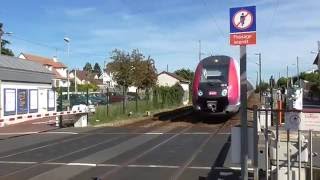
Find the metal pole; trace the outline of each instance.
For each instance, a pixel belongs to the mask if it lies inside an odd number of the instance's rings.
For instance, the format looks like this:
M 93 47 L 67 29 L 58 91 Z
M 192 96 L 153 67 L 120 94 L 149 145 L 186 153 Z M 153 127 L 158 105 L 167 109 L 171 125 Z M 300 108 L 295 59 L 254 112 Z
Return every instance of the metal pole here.
M 312 144 L 312 130 L 309 130 L 309 150 L 310 154 L 309 152 L 310 162 L 310 180 L 313 180 L 313 152 L 312 147 L 313 149 Z
M 3 24 L 1 22 L 0 24 L 0 55 L 2 55 L 2 36 L 4 33 L 3 29 L 1 28 L 3 28 Z
M 298 179 L 300 180 L 301 178 L 301 132 L 302 131 L 298 130 L 298 147 L 299 161 L 299 167 L 298 174 L 299 178 Z
M 261 53 L 259 53 L 259 87 L 262 88 L 260 87 L 262 83 L 261 76 Z M 259 91 L 260 102 L 261 104 L 262 95 L 261 88 Z
M 248 178 L 248 163 L 247 165 L 248 157 L 248 144 L 247 140 L 248 140 L 247 119 L 247 86 L 246 65 L 246 45 L 241 45 L 240 48 L 240 65 L 241 85 L 241 113 L 241 174 L 242 180 L 247 180 Z
M 110 98 L 109 93 L 109 87 L 107 87 L 107 117 L 109 114 L 109 101 L 110 103 L 109 98 Z
M 258 180 L 259 176 L 258 163 L 258 131 L 257 127 L 258 115 L 258 107 L 259 106 L 255 105 L 253 107 L 253 154 L 254 154 L 253 158 L 254 174 L 254 180 Z
M 77 80 L 76 82 L 77 75 L 76 71 L 77 72 L 76 68 L 75 67 L 75 71 L 74 76 L 75 74 L 74 79 L 74 81 L 75 85 L 74 83 L 75 91 L 76 93 L 77 91 Z
M 126 99 L 125 94 L 125 87 L 123 85 L 123 114 L 125 114 L 125 97 Z
M 299 75 L 300 75 L 299 68 L 299 58 L 298 55 L 296 60 L 297 72 L 297 78 L 299 85 L 300 88 L 300 85 L 299 78 L 300 80 Z
M 59 88 L 60 100 L 59 98 L 60 102 L 60 111 L 63 111 L 63 105 L 62 94 L 62 90 L 60 86 Z M 59 127 L 62 128 L 63 127 L 62 122 L 62 115 L 60 115 L 59 118 Z
M 290 162 L 290 155 L 291 157 L 290 152 L 290 132 L 291 131 L 287 130 L 287 180 L 290 180 L 291 178 L 290 165 L 291 167 Z
M 138 112 L 138 87 L 136 90 L 136 96 L 135 100 L 136 102 L 135 101 L 136 108 L 136 112 Z
M 287 91 L 289 86 L 289 81 L 288 68 L 288 64 L 286 68 L 287 84 Z
M 279 118 L 277 118 L 276 125 L 276 166 L 277 180 L 280 180 L 279 175 Z M 280 110 L 281 112 L 281 109 Z
M 320 41 L 317 41 L 318 45 L 318 70 L 320 70 Z
M 269 176 L 269 158 L 268 145 L 269 141 L 268 134 L 268 110 L 264 111 L 266 112 L 265 115 L 266 113 L 265 124 L 265 133 L 264 131 L 265 137 L 265 158 L 266 162 L 265 160 L 266 172 L 266 180 L 268 180 Z

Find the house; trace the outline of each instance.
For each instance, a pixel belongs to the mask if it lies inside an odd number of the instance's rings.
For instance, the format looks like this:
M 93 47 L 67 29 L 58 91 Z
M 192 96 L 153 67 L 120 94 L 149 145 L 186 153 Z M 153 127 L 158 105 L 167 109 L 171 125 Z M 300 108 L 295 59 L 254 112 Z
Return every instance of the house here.
M 318 68 L 318 72 L 320 72 L 320 59 L 319 61 L 320 57 L 319 59 L 319 53 L 318 53 L 313 63 L 315 66 L 316 64 Z
M 19 58 L 31 61 L 36 62 L 41 64 L 50 71 L 53 72 L 54 76 L 53 81 L 55 87 L 66 87 L 70 86 L 70 81 L 68 84 L 67 75 L 67 66 L 60 62 L 57 61 L 59 60 L 55 57 L 51 59 L 46 57 L 43 57 L 36 55 L 24 53 L 19 54 Z
M 171 87 L 178 83 L 182 88 L 184 91 L 183 104 L 185 105 L 189 103 L 189 86 L 190 82 L 187 80 L 173 73 L 167 72 L 168 71 L 164 71 L 159 74 L 158 73 L 157 80 L 157 85 L 162 86 L 166 86 Z
M 77 84 L 85 84 L 89 83 L 98 84 L 96 83 L 100 84 L 103 82 L 100 83 L 98 74 L 96 73 L 90 73 L 86 71 L 80 70 L 72 70 L 71 72 L 70 70 L 69 76 L 71 81 L 76 81 Z
M 34 114 L 48 113 L 50 111 L 56 111 L 56 94 L 52 87 L 52 83 L 53 73 L 43 66 L 42 64 L 31 61 L 27 61 L 19 58 L 1 55 L 0 58 L 0 127 L 6 124 L 12 124 L 24 121 L 29 118 Z
M 106 88 L 116 88 L 114 87 L 118 84 L 113 80 L 112 74 L 105 69 L 104 70 L 101 76 L 100 77 L 101 80 L 102 78 L 103 84 Z

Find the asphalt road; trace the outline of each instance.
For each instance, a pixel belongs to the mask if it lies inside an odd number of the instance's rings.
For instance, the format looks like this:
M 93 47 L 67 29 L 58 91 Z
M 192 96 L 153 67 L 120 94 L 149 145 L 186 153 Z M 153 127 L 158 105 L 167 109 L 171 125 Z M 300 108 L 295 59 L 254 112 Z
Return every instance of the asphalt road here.
M 167 179 L 196 180 L 202 177 L 210 179 L 239 179 L 240 172 L 236 167 L 224 166 L 230 146 L 230 127 L 239 121 L 238 115 L 228 120 L 223 120 L 219 117 L 201 118 L 193 114 L 173 121 L 163 120 L 148 120 L 121 127 L 87 128 L 68 128 L 7 139 L 3 138 L 0 142 L 0 179 L 30 179 L 34 180 L 53 179 L 117 179 L 162 180 Z

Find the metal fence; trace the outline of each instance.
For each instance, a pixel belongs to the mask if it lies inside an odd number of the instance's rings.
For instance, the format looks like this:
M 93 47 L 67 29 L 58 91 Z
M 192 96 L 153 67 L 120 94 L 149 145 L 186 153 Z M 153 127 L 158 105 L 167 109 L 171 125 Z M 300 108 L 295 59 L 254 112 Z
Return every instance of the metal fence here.
M 296 122 L 301 121 L 300 117 L 288 117 L 292 114 L 302 114 L 306 112 L 292 110 L 276 109 L 269 108 L 265 109 L 258 108 L 258 106 L 254 106 L 253 111 L 253 163 L 255 179 L 289 179 L 287 180 L 296 179 L 309 179 L 311 180 L 320 178 L 319 174 L 313 173 L 313 155 L 314 157 L 313 148 L 313 130 L 306 131 L 304 130 L 299 130 L 299 128 L 293 130 L 281 121 L 284 117 L 288 122 L 290 118 Z
M 107 88 L 103 91 L 97 92 L 92 92 L 88 90 L 80 92 L 66 92 L 58 91 L 57 107 L 58 111 L 62 111 L 73 110 L 81 105 L 85 105 L 89 110 L 91 112 L 90 116 L 93 123 L 98 123 L 101 121 L 106 121 L 123 118 L 130 116 L 140 116 L 145 114 L 149 115 L 151 111 L 156 111 L 167 108 L 176 107 L 181 105 L 183 100 L 183 96 L 178 96 L 169 88 L 157 88 L 146 90 L 135 90 L 127 92 L 120 88 L 117 89 L 113 88 Z

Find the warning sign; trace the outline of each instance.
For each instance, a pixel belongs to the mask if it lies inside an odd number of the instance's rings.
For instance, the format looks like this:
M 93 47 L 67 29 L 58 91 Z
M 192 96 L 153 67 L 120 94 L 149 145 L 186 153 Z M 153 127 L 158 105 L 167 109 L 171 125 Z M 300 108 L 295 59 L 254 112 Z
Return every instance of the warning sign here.
M 248 33 L 231 34 L 230 35 L 230 44 L 233 45 L 245 45 L 256 44 L 256 33 L 254 32 L 250 32 Z
M 300 130 L 305 130 L 320 131 L 320 113 L 310 113 L 292 112 L 286 112 L 285 115 L 285 127 L 287 130 L 291 130 L 295 131 Z
M 307 130 L 320 131 L 320 113 L 303 113 L 302 118 L 302 122 L 300 126 L 300 130 Z
M 243 45 L 256 44 L 256 7 L 254 6 L 247 6 L 249 7 L 244 7 L 230 8 L 230 44 L 233 45 Z

